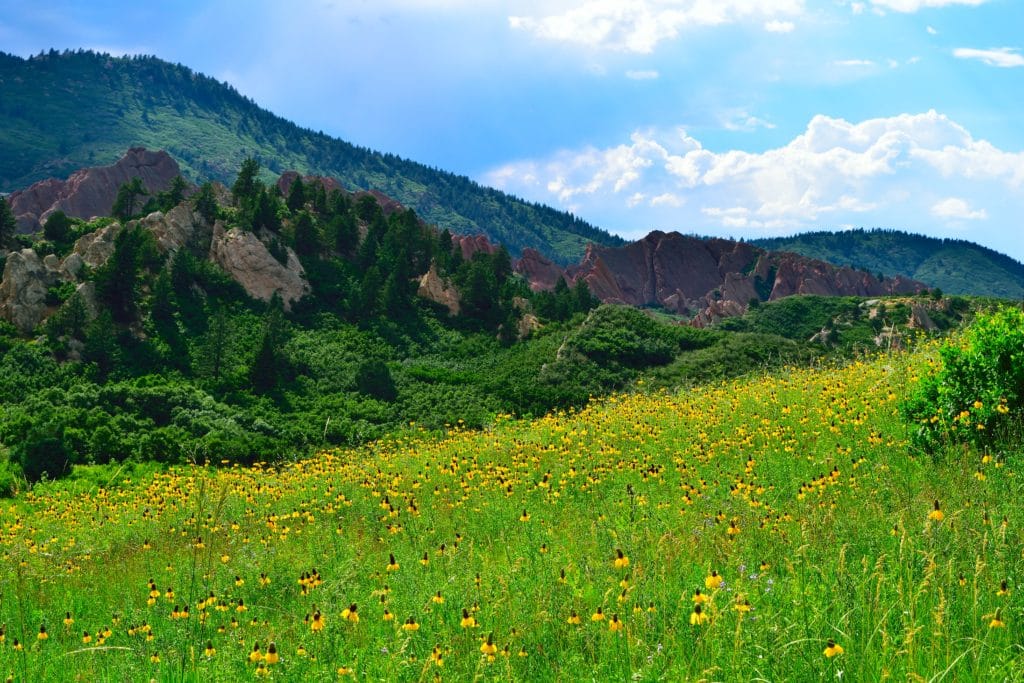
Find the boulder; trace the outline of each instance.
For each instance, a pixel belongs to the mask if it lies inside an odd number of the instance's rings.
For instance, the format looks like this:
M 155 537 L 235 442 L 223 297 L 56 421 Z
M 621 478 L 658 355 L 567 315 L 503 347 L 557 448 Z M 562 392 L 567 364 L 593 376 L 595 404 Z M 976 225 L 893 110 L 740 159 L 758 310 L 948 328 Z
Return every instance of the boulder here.
M 305 277 L 304 269 L 293 251 L 287 247 L 287 264 L 282 264 L 271 254 L 264 243 L 253 233 L 235 228 L 216 234 L 211 244 L 210 258 L 242 286 L 251 297 L 268 302 L 275 293 L 279 293 L 287 311 L 291 304 L 309 293 L 311 289 Z
M 2 281 L 0 281 L 0 317 L 10 322 L 23 333 L 27 334 L 33 331 L 43 319 L 47 310 L 46 298 L 48 288 L 57 283 L 59 276 L 57 271 L 47 267 L 32 249 L 25 249 L 7 254 Z
M 461 309 L 461 302 L 458 290 L 448 282 L 441 278 L 436 269 L 436 264 L 431 264 L 430 269 L 420 278 L 417 294 L 421 297 L 442 305 L 446 307 L 451 315 L 458 315 Z
M 106 262 L 113 253 L 115 246 L 115 239 L 122 229 L 121 223 L 115 222 L 88 234 L 84 235 L 76 241 L 69 256 L 63 262 L 63 271 L 77 273 L 83 263 L 94 269 Z
M 138 224 L 153 235 L 157 245 L 162 253 L 174 253 L 188 244 L 196 243 L 205 249 L 210 243 L 212 232 L 204 218 L 192 209 L 190 203 L 185 202 L 165 213 L 155 212 L 139 220 Z
M 71 217 L 86 219 L 109 215 L 120 186 L 133 177 L 141 178 L 143 185 L 151 195 L 168 188 L 171 182 L 180 172 L 177 162 L 164 151 L 151 151 L 141 148 L 132 148 L 113 165 L 82 169 L 74 173 L 66 180 L 48 179 L 35 184 L 24 190 L 13 192 L 7 200 L 18 222 L 19 232 L 26 233 L 38 232 L 52 212 L 60 210 Z

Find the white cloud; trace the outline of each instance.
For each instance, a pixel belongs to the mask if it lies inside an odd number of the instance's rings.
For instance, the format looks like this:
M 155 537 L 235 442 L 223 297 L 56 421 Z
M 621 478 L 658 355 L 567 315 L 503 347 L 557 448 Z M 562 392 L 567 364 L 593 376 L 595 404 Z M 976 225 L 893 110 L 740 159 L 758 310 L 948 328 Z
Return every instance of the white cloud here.
M 877 65 L 874 61 L 865 59 L 847 59 L 845 60 L 838 60 L 833 62 L 834 65 L 844 67 L 872 67 Z
M 923 216 L 980 221 L 990 214 L 976 205 L 1011 207 L 1015 212 L 1008 220 L 1024 211 L 1024 152 L 1003 151 L 984 140 L 975 139 L 962 125 L 934 111 L 852 122 L 823 115 L 814 116 L 802 133 L 783 146 L 761 152 L 709 150 L 686 132 L 636 131 L 628 143 L 604 149 L 565 150 L 546 160 L 515 162 L 492 172 L 484 181 L 540 201 L 573 204 L 580 215 L 616 216 L 624 224 L 689 229 L 714 227 L 759 230 L 798 229 L 822 224 L 898 225 L 911 228 Z M 524 178 L 533 176 L 549 180 L 546 194 Z
M 914 13 L 924 8 L 939 8 L 956 5 L 975 6 L 980 6 L 989 0 L 871 0 L 872 5 L 881 8 L 903 13 Z
M 657 70 L 628 70 L 625 74 L 628 79 L 635 80 L 651 80 L 658 79 L 660 75 Z
M 931 214 L 941 219 L 964 220 L 984 220 L 988 218 L 988 214 L 985 209 L 973 210 L 968 202 L 962 198 L 954 197 L 949 197 L 934 204 L 931 208 Z
M 795 29 L 795 25 L 792 21 L 771 20 L 764 23 L 764 30 L 774 33 L 790 33 Z
M 953 53 L 955 57 L 962 59 L 977 59 L 990 66 L 1005 68 L 1018 67 L 1024 66 L 1024 55 L 1020 54 L 1018 48 L 1003 47 L 984 50 L 969 48 L 956 48 Z
M 933 27 L 929 25 L 926 28 L 927 33 L 931 35 L 937 35 L 938 31 Z
M 865 8 L 865 4 L 862 2 L 852 2 L 851 7 L 852 13 L 856 15 L 862 14 Z
M 731 109 L 721 113 L 718 118 L 720 125 L 727 130 L 737 132 L 750 132 L 760 128 L 771 129 L 776 128 L 775 124 L 761 118 L 751 115 L 745 109 Z
M 804 11 L 804 0 L 584 0 L 577 5 L 562 12 L 539 17 L 531 16 L 509 16 L 508 21 L 511 29 L 528 31 L 541 38 L 579 44 L 587 47 L 650 54 L 661 41 L 675 39 L 682 30 L 693 27 L 710 27 L 750 20 L 771 21 L 780 16 L 798 16 Z

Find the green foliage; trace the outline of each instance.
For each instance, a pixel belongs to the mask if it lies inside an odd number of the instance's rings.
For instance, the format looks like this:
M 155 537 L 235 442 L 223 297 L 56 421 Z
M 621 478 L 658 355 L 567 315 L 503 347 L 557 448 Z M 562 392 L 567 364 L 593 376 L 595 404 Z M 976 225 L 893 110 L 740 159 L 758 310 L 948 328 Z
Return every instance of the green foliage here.
M 116 235 L 114 252 L 107 262 L 96 271 L 94 278 L 98 299 L 106 305 L 116 322 L 127 323 L 133 320 L 137 313 L 140 282 L 140 268 L 151 267 L 159 262 L 153 234 L 138 226 L 123 229 Z
M 16 220 L 5 197 L 0 196 L 0 246 L 4 245 L 12 238 L 16 231 L 17 227 Z
M 58 210 L 51 214 L 47 219 L 43 227 L 43 232 L 45 239 L 58 244 L 66 243 L 71 235 L 72 223 L 70 218 L 62 211 Z
M 61 434 L 52 435 L 37 432 L 29 436 L 27 440 L 20 444 L 17 452 L 23 475 L 30 482 L 37 482 L 43 479 L 57 479 L 65 476 L 70 473 L 71 467 L 70 459 Z
M 193 199 L 195 209 L 207 222 L 212 224 L 218 215 L 219 209 L 212 184 L 208 182 L 202 184 Z
M 149 193 L 143 185 L 140 177 L 136 176 L 119 186 L 115 201 L 111 210 L 111 215 L 123 221 L 136 217 L 142 208 L 141 199 Z
M 363 394 L 384 401 L 394 401 L 397 396 L 395 385 L 389 369 L 385 363 L 377 359 L 371 359 L 360 364 L 356 372 L 355 379 L 356 389 Z
M 968 442 L 984 447 L 997 445 L 1012 432 L 1019 432 L 1021 419 L 1024 414 L 1024 312 L 1017 308 L 1004 308 L 995 313 L 979 315 L 963 334 L 945 343 L 940 350 L 941 366 L 939 370 L 923 379 L 912 395 L 902 406 L 902 414 L 915 428 L 915 444 L 934 453 L 941 445 L 951 442 Z

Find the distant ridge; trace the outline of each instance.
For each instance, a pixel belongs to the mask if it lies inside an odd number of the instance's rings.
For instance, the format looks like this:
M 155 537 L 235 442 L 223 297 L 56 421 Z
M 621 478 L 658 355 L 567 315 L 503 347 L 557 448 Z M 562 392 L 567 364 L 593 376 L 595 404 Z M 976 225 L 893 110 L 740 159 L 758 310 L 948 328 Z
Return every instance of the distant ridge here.
M 824 231 L 810 232 L 787 237 L 751 240 L 753 244 L 771 250 L 790 251 L 838 265 L 849 266 L 887 275 L 900 275 L 924 282 L 949 294 L 988 296 L 1011 299 L 1024 299 L 1024 265 L 1009 256 L 966 240 L 935 238 L 896 230 L 874 229 L 856 229 L 838 232 Z
M 270 177 L 290 169 L 337 178 L 349 189 L 376 189 L 410 207 L 427 221 L 461 234 L 482 233 L 503 244 L 516 256 L 529 246 L 563 264 L 580 259 L 589 241 L 614 247 L 625 241 L 572 215 L 477 184 L 468 178 L 365 148 L 301 127 L 261 108 L 225 83 L 151 56 L 117 57 L 82 50 L 44 53 L 27 59 L 0 52 L 0 192 L 12 192 L 49 177 L 65 178 L 79 168 L 113 163 L 130 147 L 168 150 L 192 181 L 213 180 L 231 182 L 246 155 L 257 158 Z

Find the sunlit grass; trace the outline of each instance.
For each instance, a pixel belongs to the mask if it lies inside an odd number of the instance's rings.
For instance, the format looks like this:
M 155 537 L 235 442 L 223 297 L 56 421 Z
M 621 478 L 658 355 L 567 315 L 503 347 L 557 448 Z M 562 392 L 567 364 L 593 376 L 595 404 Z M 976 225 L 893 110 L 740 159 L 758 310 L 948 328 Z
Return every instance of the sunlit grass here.
M 0 673 L 21 680 L 241 680 L 259 676 L 291 680 L 366 679 L 717 680 L 998 680 L 1022 678 L 1022 513 L 1016 463 L 965 449 L 938 461 L 913 455 L 896 407 L 928 366 L 927 350 L 834 368 L 800 369 L 668 395 L 624 395 L 531 422 L 502 419 L 488 432 L 455 431 L 443 441 L 420 440 L 414 432 L 361 450 L 333 451 L 307 461 L 248 469 L 193 466 L 126 479 L 124 472 L 106 487 L 59 483 L 5 504 L 0 520 L 5 569 L 0 580 Z

